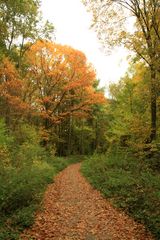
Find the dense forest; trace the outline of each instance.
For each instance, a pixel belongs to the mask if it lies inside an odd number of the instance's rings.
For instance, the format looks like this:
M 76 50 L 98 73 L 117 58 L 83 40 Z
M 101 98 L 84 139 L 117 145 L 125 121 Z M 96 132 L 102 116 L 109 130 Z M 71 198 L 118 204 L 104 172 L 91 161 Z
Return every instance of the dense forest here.
M 0 0 L 0 7 L 0 112 L 0 239 L 18 239 L 19 232 L 33 223 L 34 212 L 40 204 L 46 185 L 53 181 L 53 176 L 70 164 L 84 159 L 81 170 L 85 177 L 108 198 L 112 199 L 114 205 L 122 209 L 139 221 L 144 223 L 158 240 L 160 236 L 160 146 L 160 93 L 160 0 L 128 1 L 114 1 L 110 0 L 100 1 L 84 0 L 87 9 L 93 13 L 93 26 L 105 50 L 122 44 L 132 52 L 128 70 L 118 83 L 110 83 L 108 97 L 105 97 L 105 89 L 100 88 L 95 69 L 82 52 L 69 46 L 64 46 L 56 42 L 54 26 L 48 21 L 44 21 L 41 13 L 39 0 L 10 0 L 6 1 Z M 133 31 L 127 31 L 127 20 L 130 16 L 134 18 Z

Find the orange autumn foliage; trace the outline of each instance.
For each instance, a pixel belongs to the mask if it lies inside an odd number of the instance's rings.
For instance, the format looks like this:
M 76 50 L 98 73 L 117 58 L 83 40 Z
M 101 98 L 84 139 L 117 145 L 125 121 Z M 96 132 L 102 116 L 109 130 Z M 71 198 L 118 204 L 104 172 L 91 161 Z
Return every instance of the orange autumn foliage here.
M 18 73 L 14 65 L 8 58 L 4 58 L 1 63 L 0 66 L 0 115 L 9 121 L 9 119 L 22 116 L 25 112 L 27 110 L 28 106 L 22 99 L 23 84 L 19 77 Z
M 50 124 L 59 122 L 70 115 L 70 114 L 78 116 L 78 112 L 81 116 L 84 112 L 84 115 L 88 114 L 90 110 L 91 105 L 98 103 L 103 103 L 105 100 L 103 94 L 96 92 L 93 86 L 96 78 L 95 72 L 92 66 L 88 63 L 85 55 L 80 51 L 74 49 L 68 46 L 63 46 L 59 44 L 53 43 L 46 41 L 37 41 L 37 43 L 32 46 L 26 54 L 27 61 L 28 65 L 27 83 L 32 94 L 32 101 L 34 101 L 34 107 L 38 114 L 43 118 L 48 120 Z

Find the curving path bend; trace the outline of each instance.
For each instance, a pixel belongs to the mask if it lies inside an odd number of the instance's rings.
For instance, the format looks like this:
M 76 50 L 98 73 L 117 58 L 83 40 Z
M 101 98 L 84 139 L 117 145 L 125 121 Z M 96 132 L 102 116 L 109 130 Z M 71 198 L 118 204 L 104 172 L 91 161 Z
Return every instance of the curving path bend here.
M 56 176 L 54 184 L 50 184 L 45 194 L 43 205 L 44 205 L 44 210 L 36 214 L 35 223 L 31 229 L 26 230 L 23 234 L 21 239 L 26 240 L 32 239 L 41 240 L 114 240 L 153 240 L 150 234 L 146 232 L 143 226 L 134 222 L 134 221 L 122 212 L 114 208 L 109 201 L 105 200 L 98 191 L 93 189 L 83 176 L 79 173 L 80 164 L 75 164 L 68 167 Z

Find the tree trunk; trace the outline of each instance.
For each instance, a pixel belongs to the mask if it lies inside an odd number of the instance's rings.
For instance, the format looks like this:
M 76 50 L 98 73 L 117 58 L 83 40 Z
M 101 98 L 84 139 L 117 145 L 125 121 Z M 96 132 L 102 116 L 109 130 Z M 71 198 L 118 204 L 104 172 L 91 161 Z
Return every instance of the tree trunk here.
M 69 125 L 68 138 L 68 155 L 72 154 L 71 153 L 71 144 L 72 130 L 72 117 L 70 114 L 69 121 Z
M 84 155 L 84 139 L 83 141 L 84 135 L 84 131 L 83 133 L 84 129 L 84 122 L 82 118 L 81 132 L 80 145 L 80 154 L 83 155 Z
M 156 123 L 157 119 L 156 115 L 157 111 L 157 107 L 156 100 L 157 102 L 156 86 L 156 72 L 154 68 L 154 67 L 151 66 L 151 125 L 150 142 L 151 142 L 156 139 Z

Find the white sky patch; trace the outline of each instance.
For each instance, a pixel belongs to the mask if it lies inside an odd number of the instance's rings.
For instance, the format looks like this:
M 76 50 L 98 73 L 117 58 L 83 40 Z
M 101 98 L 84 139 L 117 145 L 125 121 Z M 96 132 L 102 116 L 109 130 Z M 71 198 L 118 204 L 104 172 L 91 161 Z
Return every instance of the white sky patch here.
M 81 2 L 81 0 L 42 0 L 42 10 L 44 18 L 48 19 L 49 21 L 53 23 L 56 29 L 56 42 L 65 45 L 69 45 L 74 48 L 80 50 L 85 53 L 90 63 L 92 63 L 96 70 L 97 74 L 97 78 L 100 79 L 100 85 L 108 87 L 109 83 L 113 82 L 117 82 L 127 70 L 128 64 L 126 59 L 127 51 L 122 48 L 119 48 L 110 55 L 106 56 L 100 49 L 101 47 L 96 35 L 94 31 L 90 29 L 91 21 L 91 14 L 87 13 L 85 6 Z

